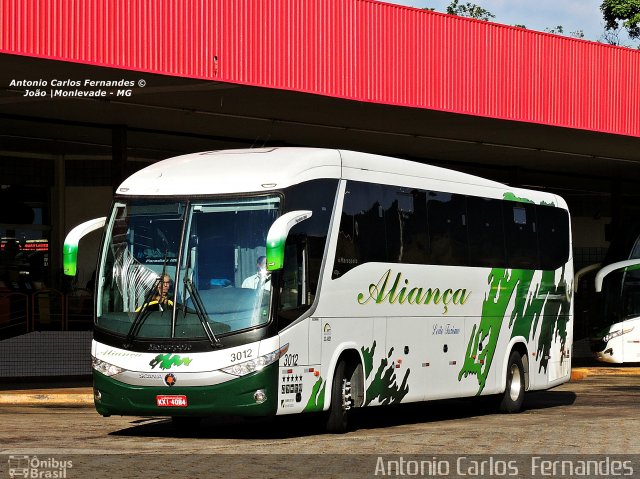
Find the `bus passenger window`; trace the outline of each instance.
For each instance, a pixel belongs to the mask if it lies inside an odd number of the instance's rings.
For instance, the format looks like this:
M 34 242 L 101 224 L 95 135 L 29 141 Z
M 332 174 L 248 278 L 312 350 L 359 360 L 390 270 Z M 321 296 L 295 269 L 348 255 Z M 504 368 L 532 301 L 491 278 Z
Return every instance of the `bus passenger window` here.
M 554 207 L 541 205 L 536 208 L 538 224 L 538 238 L 540 253 L 540 269 L 554 270 L 564 265 L 569 257 L 569 217 L 566 210 Z
M 469 219 L 468 223 L 469 235 L 470 266 L 485 267 L 506 267 L 504 232 L 502 212 L 502 200 L 492 199 L 469 196 L 467 204 Z
M 418 190 L 393 186 L 387 187 L 386 200 L 390 204 L 385 213 L 385 225 L 388 256 L 388 261 L 396 263 L 424 264 L 426 260 L 427 240 L 426 201 L 426 192 Z
M 384 187 L 380 185 L 349 181 L 345 193 L 337 248 L 332 278 L 338 278 L 358 265 L 370 262 L 387 262 L 387 250 L 385 228 Z
M 468 244 L 466 218 L 466 196 L 432 191 L 428 193 L 427 206 L 430 245 L 429 264 L 446 265 L 465 265 L 468 260 Z
M 526 203 L 504 202 L 505 237 L 507 250 L 508 268 L 533 269 L 537 269 L 539 264 L 538 255 L 538 237 L 536 229 L 536 222 L 535 205 Z

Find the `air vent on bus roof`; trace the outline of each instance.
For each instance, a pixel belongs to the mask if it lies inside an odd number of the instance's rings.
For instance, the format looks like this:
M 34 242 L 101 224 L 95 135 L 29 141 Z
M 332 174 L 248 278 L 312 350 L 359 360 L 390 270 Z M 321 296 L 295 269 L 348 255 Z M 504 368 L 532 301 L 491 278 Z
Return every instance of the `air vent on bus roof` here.
M 268 153 L 277 149 L 272 147 L 273 148 L 264 148 L 246 149 L 224 150 L 217 150 L 205 152 L 200 153 L 200 155 L 219 155 L 236 154 L 259 153 Z

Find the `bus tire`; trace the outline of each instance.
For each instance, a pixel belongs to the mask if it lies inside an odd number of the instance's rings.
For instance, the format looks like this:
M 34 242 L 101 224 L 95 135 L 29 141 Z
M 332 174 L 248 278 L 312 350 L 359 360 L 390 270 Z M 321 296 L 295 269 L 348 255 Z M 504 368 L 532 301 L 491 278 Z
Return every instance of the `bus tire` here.
M 516 413 L 520 411 L 524 400 L 525 386 L 524 378 L 525 380 L 524 368 L 521 355 L 518 351 L 512 351 L 510 355 L 507 367 L 506 380 L 506 386 L 503 394 L 500 398 L 499 407 L 500 412 L 505 413 Z
M 330 407 L 326 423 L 326 429 L 328 433 L 341 434 L 347 432 L 348 428 L 348 413 L 352 406 L 350 375 L 348 369 L 346 361 L 340 360 L 335 370 L 331 393 L 331 400 Z

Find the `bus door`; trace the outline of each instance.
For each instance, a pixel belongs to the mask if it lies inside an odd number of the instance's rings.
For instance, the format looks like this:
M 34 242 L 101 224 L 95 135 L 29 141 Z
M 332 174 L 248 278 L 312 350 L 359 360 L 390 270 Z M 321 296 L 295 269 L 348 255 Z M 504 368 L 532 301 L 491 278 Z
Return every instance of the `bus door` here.
M 427 368 L 425 364 L 425 352 L 428 348 L 424 339 L 427 333 L 427 326 L 424 317 L 387 317 L 386 334 L 386 368 L 382 371 L 378 370 L 378 374 L 383 378 L 389 378 L 389 387 L 396 399 L 407 402 L 424 400 L 425 392 L 428 388 L 427 381 Z M 374 373 L 376 373 L 376 365 L 374 364 Z
M 463 395 L 463 387 L 468 392 L 475 392 L 471 386 L 465 387 L 469 382 L 465 381 L 459 382 L 458 375 L 463 365 L 466 348 L 464 318 L 442 316 L 427 318 L 425 335 L 427 347 L 424 360 L 426 364 L 425 369 L 427 377 L 427 389 L 426 399 L 436 399 Z

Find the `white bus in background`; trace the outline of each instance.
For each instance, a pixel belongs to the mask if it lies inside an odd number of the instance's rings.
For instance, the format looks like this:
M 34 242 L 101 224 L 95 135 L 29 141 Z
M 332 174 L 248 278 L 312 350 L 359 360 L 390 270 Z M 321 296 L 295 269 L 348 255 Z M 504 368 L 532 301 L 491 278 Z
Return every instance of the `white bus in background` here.
M 581 277 L 593 271 L 597 272 L 595 276 L 595 290 L 599 295 L 595 318 L 594 331 L 590 338 L 591 350 L 597 360 L 608 363 L 640 363 L 640 239 L 636 225 L 628 225 L 627 229 L 619 232 L 615 240 L 611 245 L 604 266 L 599 263 L 584 268 L 576 273 L 575 284 L 579 282 Z
M 109 218 L 83 224 L 70 234 L 65 249 L 65 268 L 73 274 L 77 242 L 84 232 L 106 223 L 96 282 L 96 315 L 92 352 L 96 409 L 103 415 L 167 415 L 180 425 L 211 415 L 262 416 L 325 411 L 328 431 L 345 432 L 352 408 L 467 396 L 496 395 L 500 410 L 513 413 L 521 409 L 525 391 L 551 388 L 569 380 L 572 338 L 572 266 L 569 215 L 564 200 L 552 194 L 515 188 L 462 173 L 393 158 L 340 150 L 297 148 L 268 148 L 206 152 L 167 159 L 135 173 L 118 188 Z M 168 297 L 161 295 L 162 283 L 170 287 Z M 258 270 L 264 256 L 267 270 Z

